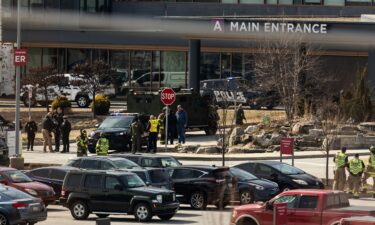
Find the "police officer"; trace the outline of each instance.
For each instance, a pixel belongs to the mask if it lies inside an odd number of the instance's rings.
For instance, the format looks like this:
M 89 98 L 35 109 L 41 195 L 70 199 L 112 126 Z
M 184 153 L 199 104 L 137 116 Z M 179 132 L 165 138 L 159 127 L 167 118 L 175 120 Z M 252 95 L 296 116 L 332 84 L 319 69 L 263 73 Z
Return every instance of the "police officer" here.
M 138 116 L 134 119 L 136 120 L 131 124 L 131 133 L 132 149 L 132 153 L 134 154 L 141 151 L 141 145 L 142 135 L 144 131 L 144 128 L 142 122 L 141 122 L 139 117 Z
M 164 145 L 165 143 L 165 125 L 164 127 L 165 121 L 165 116 L 166 118 L 164 111 L 167 109 L 165 108 L 163 109 L 165 110 L 161 112 L 158 116 L 158 122 L 160 137 L 160 144 Z
M 82 129 L 80 129 L 80 135 L 76 138 L 77 148 L 77 157 L 87 156 L 88 145 L 88 141 L 87 134 L 86 130 Z
M 63 114 L 61 108 L 58 108 L 53 112 L 52 117 L 53 121 L 55 125 L 54 129 L 55 145 L 55 152 L 59 152 L 60 148 L 61 130 L 61 125 L 63 121 Z
M 31 150 L 32 152 L 33 150 L 34 142 L 35 138 L 35 134 L 37 131 L 37 126 L 36 122 L 31 119 L 31 117 L 29 117 L 29 119 L 25 126 L 25 131 L 27 134 L 27 150 L 28 152 L 30 148 Z
M 244 116 L 244 111 L 242 107 L 242 104 L 240 104 L 237 109 L 235 115 L 235 124 L 238 125 L 243 125 L 243 120 L 247 121 L 246 120 L 245 115 Z
M 149 133 L 148 148 L 148 152 L 152 152 L 156 153 L 157 149 L 157 139 L 158 137 L 159 123 L 158 121 L 152 114 L 148 123 L 147 129 Z
M 97 142 L 96 145 L 96 154 L 99 155 L 104 155 L 102 156 L 108 155 L 109 146 L 109 142 L 107 138 L 105 138 L 105 132 L 101 132 L 100 137 Z
M 355 154 L 355 158 L 351 160 L 350 161 L 348 165 L 348 170 L 349 174 L 348 181 L 348 192 L 349 194 L 353 194 L 354 198 L 359 198 L 359 192 L 361 181 L 362 174 L 364 171 L 365 166 L 363 161 L 360 159 L 359 158 L 359 154 Z
M 372 177 L 373 179 L 373 187 L 371 193 L 373 194 L 373 198 L 375 198 L 375 147 L 373 146 L 372 145 L 369 149 L 371 153 L 371 154 L 369 157 L 367 168 L 366 168 L 362 182 L 363 182 L 363 191 L 366 192 L 368 188 L 367 181 L 368 178 Z
M 346 147 L 342 147 L 341 152 L 338 152 L 334 158 L 333 161 L 335 162 L 336 166 L 336 168 L 334 174 L 334 180 L 333 189 L 335 190 L 339 190 L 344 191 L 346 179 L 346 175 L 345 168 L 348 163 L 348 158 L 346 154 Z
M 71 123 L 67 120 L 67 116 L 63 116 L 63 121 L 60 128 L 61 132 L 60 132 L 62 137 L 63 149 L 61 153 L 68 153 L 69 151 L 69 137 L 71 130 Z

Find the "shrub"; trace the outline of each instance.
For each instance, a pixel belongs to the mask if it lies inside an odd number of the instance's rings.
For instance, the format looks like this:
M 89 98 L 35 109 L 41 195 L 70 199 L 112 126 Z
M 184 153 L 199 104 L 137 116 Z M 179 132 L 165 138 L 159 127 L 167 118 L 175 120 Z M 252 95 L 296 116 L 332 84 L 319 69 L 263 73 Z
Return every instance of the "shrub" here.
M 102 95 L 96 95 L 95 100 L 95 108 L 93 105 L 93 101 L 91 104 L 91 108 L 97 116 L 98 115 L 104 115 L 108 114 L 110 107 L 110 101 L 106 96 Z
M 57 97 L 52 101 L 51 106 L 53 110 L 58 109 L 56 108 L 60 108 L 64 111 L 62 112 L 65 112 L 71 108 L 71 102 L 64 96 L 59 96 Z

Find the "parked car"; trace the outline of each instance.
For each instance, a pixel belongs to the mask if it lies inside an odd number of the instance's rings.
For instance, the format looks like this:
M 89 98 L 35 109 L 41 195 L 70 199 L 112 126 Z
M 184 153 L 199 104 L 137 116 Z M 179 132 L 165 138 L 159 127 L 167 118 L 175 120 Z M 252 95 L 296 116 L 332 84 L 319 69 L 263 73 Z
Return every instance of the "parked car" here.
M 79 107 L 84 108 L 89 106 L 92 99 L 92 93 L 82 89 L 76 84 L 83 80 L 79 77 L 75 77 L 70 74 L 60 74 L 55 76 L 60 80 L 58 85 L 52 85 L 48 87 L 48 98 L 46 102 L 45 96 L 38 91 L 38 86 L 34 86 L 29 84 L 22 87 L 21 99 L 25 106 L 35 106 L 37 103 L 43 106 L 53 101 L 53 99 L 59 96 L 65 96 L 69 101 L 76 102 Z M 110 97 L 115 95 L 115 90 L 112 85 L 108 85 L 108 86 L 99 91 L 103 93 L 103 94 Z M 28 94 L 31 89 L 33 92 L 33 97 L 29 100 Z
M 145 129 L 148 120 L 148 116 L 142 116 L 138 114 L 134 114 L 118 113 L 119 114 L 114 114 L 105 118 L 103 122 L 99 125 L 98 125 L 96 129 L 89 134 L 88 141 L 88 149 L 90 153 L 95 153 L 95 147 L 101 133 L 105 131 L 105 136 L 109 141 L 109 149 L 124 152 L 131 150 L 131 142 L 130 125 L 134 122 L 136 117 L 140 116 L 142 122 L 143 122 Z M 147 145 L 147 137 L 143 137 L 143 145 Z
M 340 225 L 375 225 L 375 216 L 356 216 L 354 217 L 344 218 L 340 220 Z
M 135 168 L 127 171 L 134 173 L 140 177 L 143 181 L 147 185 L 154 187 L 162 188 L 167 189 L 173 190 L 173 184 L 172 180 L 170 176 L 170 172 L 168 169 L 158 168 Z
M 9 166 L 10 162 L 9 155 L 9 149 L 5 141 L 6 140 L 0 137 L 0 166 Z
M 73 217 L 78 220 L 85 220 L 92 212 L 100 217 L 106 217 L 110 214 L 130 214 L 134 215 L 137 221 L 145 222 L 151 220 L 152 216 L 157 216 L 162 220 L 169 220 L 174 216 L 178 209 L 179 205 L 174 192 L 169 190 L 151 187 L 147 187 L 143 181 L 136 175 L 130 172 L 118 171 L 94 171 L 81 170 L 77 171 L 70 171 L 65 178 L 61 195 L 60 201 L 65 207 L 69 208 Z
M 240 202 L 240 204 L 247 204 L 252 203 L 256 201 L 266 201 L 277 195 L 279 192 L 279 188 L 277 183 L 265 179 L 261 179 L 241 169 L 235 167 L 231 167 L 230 172 L 237 180 L 237 189 L 235 197 L 235 200 Z
M 83 169 L 96 170 L 105 170 L 126 169 L 130 169 L 139 167 L 137 164 L 129 160 L 122 158 L 117 157 L 101 156 L 90 156 L 88 157 L 81 157 L 72 159 L 68 161 L 69 162 L 64 165 L 67 166 Z
M 3 225 L 28 224 L 34 224 L 38 222 L 46 220 L 47 216 L 47 211 L 44 205 L 39 198 L 36 198 L 28 194 L 8 186 L 0 185 L 0 224 Z
M 182 164 L 177 159 L 172 156 L 166 155 L 157 154 L 141 153 L 138 153 L 134 154 L 111 154 L 111 156 L 125 158 L 134 162 L 138 164 L 139 166 L 144 167 L 154 167 L 161 168 L 172 167 L 181 166 Z
M 285 163 L 274 161 L 254 161 L 240 164 L 235 166 L 236 167 L 244 170 L 258 177 L 270 180 L 277 183 L 279 186 L 280 190 L 285 191 L 292 189 L 324 189 L 324 185 L 322 181 L 318 178 L 312 175 L 307 173 L 300 169 Z
M 205 209 L 209 203 L 215 205 L 219 208 L 225 207 L 232 200 L 232 196 L 236 189 L 236 185 L 235 180 L 229 172 L 229 168 L 225 167 L 207 166 L 204 165 L 200 166 L 183 166 L 171 168 L 171 175 L 174 185 L 174 189 L 178 199 L 181 203 L 190 204 L 193 209 Z
M 25 192 L 35 197 L 41 198 L 46 206 L 55 202 L 56 199 L 54 190 L 49 186 L 39 182 L 34 181 L 26 175 L 20 171 L 12 168 L 6 167 L 0 167 L 0 183 L 13 187 L 17 189 Z
M 46 167 L 38 168 L 25 172 L 26 175 L 30 177 L 33 181 L 37 181 L 38 182 L 43 183 L 52 187 L 55 193 L 56 199 L 60 197 L 63 181 L 68 171 L 73 170 L 78 170 L 77 168 L 65 166 L 53 166 L 49 167 Z
M 324 190 L 314 190 L 298 189 L 296 190 L 287 191 L 280 194 L 264 204 L 252 204 L 236 207 L 233 212 L 231 219 L 231 225 L 248 225 L 252 224 L 263 225 L 268 225 L 273 223 L 273 208 L 275 203 L 287 203 L 287 224 L 300 225 L 312 224 L 317 225 L 339 225 L 341 218 L 356 216 L 375 216 L 375 211 L 374 207 L 361 207 L 359 206 L 351 207 L 346 193 L 340 191 Z

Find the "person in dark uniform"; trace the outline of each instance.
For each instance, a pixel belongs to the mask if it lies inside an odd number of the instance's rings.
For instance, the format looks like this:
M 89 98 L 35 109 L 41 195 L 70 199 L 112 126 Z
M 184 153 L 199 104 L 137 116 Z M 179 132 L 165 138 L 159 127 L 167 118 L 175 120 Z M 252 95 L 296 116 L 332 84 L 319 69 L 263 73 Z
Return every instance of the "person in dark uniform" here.
M 61 153 L 65 153 L 69 152 L 69 137 L 71 130 L 71 123 L 67 120 L 67 116 L 63 116 L 63 121 L 60 128 L 62 137 L 63 149 Z
M 131 125 L 131 133 L 132 149 L 132 153 L 134 154 L 141 151 L 141 142 L 142 138 L 141 137 L 144 131 L 144 128 L 142 122 L 141 122 L 139 117 L 136 117 L 134 121 Z
M 240 104 L 237 109 L 235 113 L 235 124 L 238 125 L 243 125 L 243 120 L 245 120 L 246 122 L 246 120 L 243 108 L 242 109 L 242 104 Z
M 176 140 L 177 136 L 177 119 L 175 114 L 172 109 L 169 109 L 168 118 L 168 123 L 167 138 L 169 143 L 170 141 L 170 144 L 173 144 L 175 138 Z M 164 125 L 166 122 L 167 121 L 164 121 Z
M 60 129 L 61 131 L 61 125 L 63 121 L 63 116 L 62 112 L 60 108 L 57 108 L 54 112 L 52 116 L 53 120 L 55 124 L 54 132 L 55 140 L 55 152 L 59 152 L 60 148 L 60 144 L 61 134 Z
M 27 134 L 27 151 L 31 150 L 32 151 L 33 151 L 34 141 L 35 139 L 35 135 L 37 131 L 37 126 L 36 122 L 31 119 L 31 117 L 29 117 L 29 119 L 25 126 L 25 131 Z

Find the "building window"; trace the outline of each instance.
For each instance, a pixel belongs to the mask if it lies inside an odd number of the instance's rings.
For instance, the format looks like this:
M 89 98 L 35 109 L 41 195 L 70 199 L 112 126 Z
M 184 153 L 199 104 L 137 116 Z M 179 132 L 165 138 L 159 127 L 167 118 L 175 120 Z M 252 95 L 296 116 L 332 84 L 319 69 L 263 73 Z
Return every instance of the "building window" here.
M 53 48 L 43 48 L 42 53 L 43 54 L 42 59 L 42 66 L 46 66 L 51 65 L 57 66 L 57 49 Z
M 231 74 L 231 53 L 221 53 L 221 78 L 225 78 L 233 76 Z
M 80 0 L 80 11 L 90 13 L 105 12 L 109 11 L 109 0 Z
M 129 82 L 129 75 L 128 77 L 129 71 L 129 51 L 115 50 L 110 50 L 109 53 L 110 61 L 112 69 L 115 71 L 116 79 L 116 85 L 115 89 L 119 92 L 121 92 L 126 93 Z
M 37 68 L 42 66 L 42 48 L 28 48 L 27 62 L 26 69 L 26 73 L 29 73 L 29 70 L 33 68 Z
M 67 70 L 68 72 L 72 72 L 75 65 L 77 64 L 81 64 L 87 62 L 91 63 L 91 50 L 87 49 L 68 49 L 67 54 Z
M 282 5 L 292 5 L 293 4 L 293 0 L 279 0 L 279 4 Z
M 240 3 L 249 4 L 264 4 L 264 0 L 240 0 Z
M 31 10 L 39 10 L 43 9 L 44 6 L 43 1 L 44 0 L 30 0 L 30 6 Z
M 92 62 L 99 60 L 103 60 L 104 62 L 108 63 L 108 50 L 104 49 L 93 49 L 92 52 Z
M 201 57 L 200 74 L 200 80 L 212 79 L 216 79 L 220 78 L 220 53 L 201 53 Z
M 345 4 L 345 0 L 324 0 L 324 5 L 337 6 L 344 6 Z
M 150 88 L 151 74 L 151 51 L 131 51 L 131 74 L 132 86 L 134 83 L 135 87 L 144 88 Z
M 79 8 L 77 7 L 78 5 L 78 1 L 74 0 L 61 0 L 60 4 L 60 8 L 63 10 L 73 10 Z
M 345 5 L 348 6 L 371 6 L 372 4 L 371 0 L 346 0 L 346 1 Z
M 304 4 L 307 5 L 321 5 L 321 0 L 304 0 Z
M 238 0 L 221 0 L 222 3 L 234 4 L 238 3 Z
M 58 10 L 60 7 L 60 3 L 59 5 L 60 1 L 58 0 L 45 0 L 44 6 L 46 10 Z
M 57 61 L 58 59 L 57 68 L 57 72 L 62 74 L 66 72 L 66 49 L 64 48 L 62 49 L 58 49 L 57 52 Z

